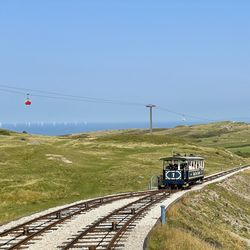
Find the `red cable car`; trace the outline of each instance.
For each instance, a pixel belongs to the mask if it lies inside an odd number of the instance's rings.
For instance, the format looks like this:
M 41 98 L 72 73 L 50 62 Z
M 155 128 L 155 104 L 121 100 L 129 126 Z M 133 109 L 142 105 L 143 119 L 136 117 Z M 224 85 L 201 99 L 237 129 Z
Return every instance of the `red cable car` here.
M 27 97 L 25 103 L 26 106 L 30 106 L 32 103 L 30 100 L 29 94 L 27 94 Z

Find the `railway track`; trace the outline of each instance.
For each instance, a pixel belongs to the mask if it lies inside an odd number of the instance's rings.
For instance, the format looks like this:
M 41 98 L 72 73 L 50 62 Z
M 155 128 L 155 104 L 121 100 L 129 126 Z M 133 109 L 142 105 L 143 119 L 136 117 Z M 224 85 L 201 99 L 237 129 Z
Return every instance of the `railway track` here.
M 236 172 L 240 170 L 242 170 L 249 167 L 250 165 L 246 165 L 242 166 L 231 169 L 224 171 L 219 172 L 208 176 L 204 177 L 204 182 L 207 182 L 218 178 L 228 174 Z
M 142 217 L 144 212 L 146 212 L 148 208 L 164 199 L 171 194 L 168 192 L 157 192 L 159 193 L 154 193 L 141 198 L 138 200 L 133 202 L 126 205 L 121 208 L 114 211 L 107 216 L 97 221 L 92 225 L 79 233 L 78 235 L 63 246 L 62 249 L 65 250 L 74 248 L 91 250 L 102 249 L 120 249 L 124 246 L 122 243 L 122 237 L 125 234 L 135 226 L 135 222 Z
M 112 212 L 106 216 L 98 219 L 93 224 L 81 229 L 78 233 L 70 238 L 66 239 L 64 244 L 60 248 L 64 250 L 74 248 L 91 250 L 100 249 L 122 249 L 125 238 L 128 233 L 144 215 L 150 207 L 170 196 L 170 192 L 166 190 L 164 191 L 153 191 L 137 192 L 114 195 L 91 200 L 66 207 L 31 220 L 6 230 L 0 234 L 0 249 L 18 249 L 27 248 L 29 244 L 31 244 L 40 239 L 43 234 L 52 231 L 57 230 L 62 224 L 66 223 L 76 216 L 82 214 L 106 204 L 120 200 L 133 197 L 138 197 L 138 200 L 132 202 Z M 208 176 L 204 178 L 204 182 L 210 181 L 245 168 L 249 166 L 242 166 L 239 167 Z
M 30 241 L 35 239 L 43 233 L 48 231 L 57 230 L 59 226 L 63 223 L 65 223 L 73 217 L 81 214 L 91 210 L 105 204 L 111 203 L 115 201 L 131 197 L 137 197 L 145 195 L 151 191 L 145 192 L 132 192 L 128 193 L 109 196 L 91 200 L 73 205 L 69 206 L 47 214 L 43 215 L 21 224 L 4 231 L 0 233 L 0 249 L 17 249 L 29 243 Z

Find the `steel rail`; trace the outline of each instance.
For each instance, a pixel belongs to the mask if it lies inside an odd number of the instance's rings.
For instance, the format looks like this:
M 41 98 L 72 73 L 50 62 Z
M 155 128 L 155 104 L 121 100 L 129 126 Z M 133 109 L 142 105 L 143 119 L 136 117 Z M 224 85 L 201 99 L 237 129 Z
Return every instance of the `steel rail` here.
M 107 216 L 99 220 L 84 231 L 81 233 L 76 237 L 69 243 L 61 249 L 66 250 L 76 247 L 79 248 L 83 247 L 87 247 L 86 245 L 76 246 L 75 246 L 81 240 L 85 236 L 89 233 L 94 231 L 94 229 L 104 222 L 106 221 L 115 214 L 118 214 L 120 210 L 121 211 L 130 206 L 131 206 L 132 202 L 131 204 L 125 206 L 118 210 L 116 210 Z M 115 249 L 115 247 L 118 242 L 126 232 L 130 225 L 145 211 L 153 204 L 148 204 L 141 210 L 131 217 L 118 231 L 111 239 L 105 248 L 105 249 L 110 250 Z M 227 175 L 227 174 L 235 172 L 248 167 L 250 166 L 248 165 L 244 166 L 242 166 L 231 169 L 218 173 L 212 175 L 204 178 L 205 182 L 219 178 L 219 177 Z M 99 243 L 95 245 L 89 246 L 90 250 L 92 246 L 95 250 L 101 243 L 107 235 L 103 235 L 105 236 L 101 239 Z M 138 202 L 143 199 L 142 197 L 141 199 L 137 201 Z M 144 199 L 148 198 L 149 197 L 144 197 Z M 132 203 L 136 204 L 136 201 Z M 170 194 L 169 192 L 167 198 Z
M 165 197 L 161 197 L 153 202 L 144 207 L 144 208 L 137 213 L 131 218 L 123 225 L 112 239 L 107 247 L 108 250 L 110 250 L 115 247 L 115 244 L 119 238 L 123 237 L 122 236 L 126 231 L 130 225 L 131 224 L 151 206 L 160 201 L 163 199 L 167 198 L 171 195 L 170 194 L 169 192 Z
M 108 215 L 101 219 L 100 219 L 85 230 L 78 235 L 71 241 L 61 248 L 63 250 L 67 250 L 71 248 L 74 248 L 75 246 L 79 241 L 81 239 L 85 236 L 92 232 L 101 224 L 107 222 L 112 216 L 117 215 L 121 215 L 121 212 L 132 206 L 136 204 L 140 204 L 140 202 L 145 201 L 149 200 L 148 199 L 153 197 L 154 195 L 157 196 L 157 194 L 163 194 L 157 199 L 151 199 L 147 205 L 145 206 L 143 205 L 141 209 L 132 216 L 132 218 L 128 220 L 117 233 L 118 234 L 120 234 L 114 237 L 117 239 L 122 232 L 123 230 L 122 228 L 124 227 L 124 230 L 137 218 L 151 206 L 163 199 L 167 197 L 165 192 L 163 191 L 159 191 L 144 197 L 140 198 L 140 199 L 130 203 L 120 208 L 115 210 Z M 98 246 L 103 240 L 103 238 L 106 238 L 106 234 L 100 241 L 97 245 Z M 126 216 L 127 215 L 125 212 L 125 218 Z M 126 223 L 130 222 L 129 223 L 129 224 Z
M 124 194 L 120 194 L 109 196 L 104 197 L 102 198 L 98 198 L 87 201 L 80 203 L 68 206 L 49 213 L 44 215 L 40 216 L 28 221 L 13 227 L 0 233 L 0 237 L 1 237 L 8 234 L 14 232 L 12 231 L 17 230 L 22 227 L 27 226 L 27 225 L 37 221 L 37 219 L 42 220 L 40 219 L 45 219 L 46 217 L 55 215 L 58 212 L 63 212 L 75 207 L 79 206 L 79 207 L 87 204 L 88 203 L 97 202 L 101 200 L 102 199 L 107 199 L 120 196 L 126 196 L 132 193 L 126 193 Z
M 0 238 L 6 236 L 15 234 L 11 239 L 6 240 L 6 242 L 0 244 L 0 249 L 16 249 L 23 245 L 27 244 L 31 240 L 37 236 L 49 230 L 57 230 L 56 226 L 59 225 L 74 216 L 98 207 L 104 204 L 107 204 L 117 200 L 123 199 L 131 197 L 136 197 L 151 194 L 159 193 L 159 191 L 146 191 L 142 192 L 133 192 L 127 193 L 108 196 L 94 199 L 65 207 L 63 208 L 35 218 L 6 230 L 0 233 Z M 250 165 L 246 165 L 224 171 L 204 177 L 204 182 L 210 181 L 218 178 L 227 174 L 235 172 L 246 168 Z M 23 233 L 24 228 L 29 226 L 29 232 L 26 234 Z M 21 241 L 10 243 L 13 241 L 15 241 L 20 237 L 24 236 L 25 234 L 26 238 L 19 240 Z M 35 223 L 38 223 L 38 225 L 30 226 Z M 41 230 L 38 228 L 44 226 Z M 38 230 L 35 232 L 31 231 Z
M 227 170 L 217 173 L 213 174 L 209 176 L 204 177 L 204 181 L 206 182 L 211 180 L 216 179 L 225 175 L 230 174 L 228 173 L 233 173 L 246 168 L 250 167 L 250 165 L 243 165 L 245 166 L 241 166 L 231 169 Z
M 133 197 L 142 196 L 147 194 L 150 192 L 156 192 L 154 191 L 147 191 L 143 192 L 133 192 L 104 197 L 91 200 L 73 205 L 55 211 L 41 216 L 11 228 L 0 233 L 0 238 L 12 234 L 17 234 L 2 244 L 0 244 L 0 248 L 5 247 L 10 244 L 10 242 L 17 240 L 19 237 L 24 236 L 23 229 L 28 226 L 32 225 L 34 223 L 40 223 L 41 220 L 47 220 L 41 222 L 41 224 L 33 226 L 34 227 L 29 228 L 29 231 L 35 230 L 37 228 L 56 219 L 57 220 L 44 227 L 36 232 L 30 233 L 24 238 L 8 247 L 7 249 L 15 249 L 25 244 L 35 237 L 41 234 L 46 231 L 51 230 L 56 230 L 55 226 L 60 224 L 74 216 L 92 209 L 99 207 L 99 206 L 113 202 L 117 200 Z M 70 211 L 70 209 L 79 209 L 76 211 Z M 63 217 L 63 212 L 64 213 L 69 214 Z M 62 216 L 62 218 L 58 218 L 58 215 Z

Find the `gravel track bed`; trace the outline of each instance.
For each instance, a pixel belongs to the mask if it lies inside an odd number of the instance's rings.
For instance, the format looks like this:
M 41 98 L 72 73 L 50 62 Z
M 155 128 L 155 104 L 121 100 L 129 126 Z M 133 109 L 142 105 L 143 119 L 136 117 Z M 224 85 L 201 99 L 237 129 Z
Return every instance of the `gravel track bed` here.
M 28 249 L 35 250 L 47 249 L 48 250 L 57 249 L 65 243 L 67 239 L 73 235 L 76 235 L 79 230 L 85 228 L 96 220 L 107 215 L 116 209 L 124 206 L 129 203 L 137 200 L 142 197 L 135 197 L 119 200 L 109 204 L 103 205 L 90 211 L 80 215 L 76 216 L 67 222 L 61 225 L 57 230 L 43 234 L 41 240 L 32 242 L 36 242 L 32 245 L 29 245 Z
M 245 170 L 250 169 L 250 167 L 247 168 L 243 170 L 238 171 L 208 182 L 195 186 L 190 190 L 185 190 L 172 194 L 171 197 L 152 207 L 149 211 L 145 216 L 136 226 L 130 233 L 125 243 L 125 245 L 124 249 L 127 250 L 140 250 L 144 249 L 145 240 L 147 237 L 149 233 L 154 226 L 161 215 L 160 206 L 165 204 L 166 208 L 172 204 L 174 202 L 187 193 L 191 191 L 194 191 L 202 189 L 205 186 L 212 183 L 219 182 L 235 174 Z
M 72 235 L 77 233 L 81 229 L 92 223 L 99 218 L 107 215 L 115 209 L 119 208 L 123 206 L 140 198 L 141 197 L 133 197 L 120 200 L 116 201 L 112 203 L 101 206 L 92 210 L 76 216 L 67 222 L 61 224 L 57 230 L 46 233 L 39 237 L 40 241 L 33 241 L 34 244 L 30 245 L 27 249 L 38 250 L 44 249 L 49 250 L 57 249 Z M 149 211 L 144 217 L 128 235 L 128 237 L 125 243 L 125 250 L 139 250 L 144 249 L 144 243 L 147 236 L 152 228 L 156 223 L 160 216 L 160 206 L 163 205 L 168 206 L 188 192 L 198 190 L 211 183 L 218 182 L 223 180 L 237 173 L 245 170 L 250 168 L 250 167 L 227 175 L 219 178 L 194 187 L 190 190 L 185 190 L 171 195 L 171 197 L 153 206 Z M 0 232 L 1 232 L 12 227 L 26 222 L 30 220 L 57 210 L 73 205 L 88 201 L 93 199 L 91 199 L 78 201 L 67 205 L 59 206 L 16 220 L 4 225 L 0 226 Z
M 40 211 L 42 212 L 35 213 L 31 215 L 20 218 L 21 219 L 14 220 L 6 224 L 1 225 L 0 228 L 0 233 L 15 226 L 19 225 L 31 220 L 47 214 L 58 210 L 61 209 L 74 205 L 89 201 L 94 199 L 103 198 L 103 196 L 99 196 L 101 197 L 92 198 L 84 200 L 77 201 L 69 204 L 58 206 L 46 210 Z M 116 194 L 113 194 L 105 196 L 106 197 L 114 196 Z M 121 194 L 127 194 L 125 193 L 118 193 Z

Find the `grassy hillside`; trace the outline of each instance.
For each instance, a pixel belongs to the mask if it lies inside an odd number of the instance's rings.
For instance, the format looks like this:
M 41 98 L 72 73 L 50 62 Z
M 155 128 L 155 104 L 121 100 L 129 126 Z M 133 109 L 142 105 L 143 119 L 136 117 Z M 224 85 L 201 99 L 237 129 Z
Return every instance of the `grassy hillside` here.
M 4 130 L 0 130 L 0 218 L 0 223 L 40 210 L 59 204 L 63 204 L 80 199 L 117 192 L 147 189 L 150 177 L 161 173 L 161 166 L 160 157 L 173 154 L 172 152 L 192 153 L 201 155 L 206 158 L 206 173 L 212 173 L 238 165 L 247 163 L 249 160 L 233 153 L 234 148 L 228 149 L 210 145 L 206 146 L 205 138 L 191 140 L 191 135 L 198 134 L 202 131 L 214 131 L 215 124 L 190 127 L 181 127 L 174 129 L 157 129 L 151 137 L 146 130 L 124 130 L 99 132 L 57 137 L 36 136 L 9 132 Z M 216 138 L 220 140 L 221 136 Z
M 173 129 L 163 130 L 156 134 L 169 135 L 176 137 L 181 137 L 197 145 L 208 146 L 206 147 L 226 148 L 232 152 L 244 157 L 250 157 L 250 124 L 245 123 L 241 122 L 221 122 L 217 123 L 213 123 L 201 125 L 185 126 L 179 126 Z
M 163 226 L 159 225 L 151 232 L 148 250 L 170 250 L 175 249 L 184 250 L 203 249 L 201 250 L 224 249 L 231 249 L 238 250 L 249 249 L 250 245 L 250 171 L 246 171 L 230 178 L 220 183 L 210 185 L 201 191 L 189 194 L 184 197 L 167 212 L 167 224 Z

